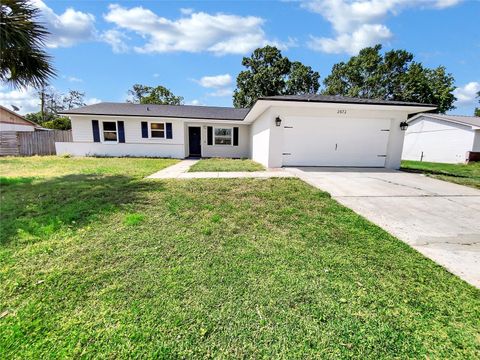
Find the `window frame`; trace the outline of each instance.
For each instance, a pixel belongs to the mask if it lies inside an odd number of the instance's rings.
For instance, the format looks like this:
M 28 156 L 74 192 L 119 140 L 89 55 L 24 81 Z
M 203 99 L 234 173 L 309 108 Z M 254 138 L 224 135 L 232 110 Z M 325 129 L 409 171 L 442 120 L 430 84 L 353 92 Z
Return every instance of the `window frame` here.
M 213 134 L 212 145 L 215 146 L 222 146 L 220 147 L 227 146 L 234 146 L 233 143 L 233 133 L 234 131 L 233 126 L 213 126 Z M 231 130 L 230 137 L 230 144 L 216 144 L 216 140 L 215 142 L 216 136 L 216 129 L 229 129 Z
M 101 120 L 102 125 L 101 130 L 101 137 L 102 143 L 111 144 L 117 144 L 120 142 L 119 141 L 118 120 Z M 115 123 L 115 128 L 116 140 L 106 140 L 104 134 L 105 132 L 104 127 L 104 123 L 106 123 L 107 122 L 111 123 L 109 122 Z M 112 132 L 114 131 L 108 130 L 106 131 L 108 132 Z
M 152 140 L 161 139 L 167 139 L 166 135 L 167 130 L 166 129 L 166 121 L 154 121 L 150 120 L 149 122 L 148 120 L 148 139 L 154 139 Z M 163 124 L 163 137 L 152 137 L 152 132 L 151 125 L 152 123 L 159 124 Z M 155 131 L 159 131 L 161 130 L 157 130 Z

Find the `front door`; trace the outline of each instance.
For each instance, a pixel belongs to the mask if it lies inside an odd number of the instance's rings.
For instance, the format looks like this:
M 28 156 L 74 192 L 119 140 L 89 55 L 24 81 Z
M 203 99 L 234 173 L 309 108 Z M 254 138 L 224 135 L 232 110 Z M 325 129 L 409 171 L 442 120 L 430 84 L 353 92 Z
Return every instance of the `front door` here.
M 189 156 L 194 157 L 200 157 L 201 155 L 201 127 L 189 127 L 189 132 L 188 130 L 189 136 Z

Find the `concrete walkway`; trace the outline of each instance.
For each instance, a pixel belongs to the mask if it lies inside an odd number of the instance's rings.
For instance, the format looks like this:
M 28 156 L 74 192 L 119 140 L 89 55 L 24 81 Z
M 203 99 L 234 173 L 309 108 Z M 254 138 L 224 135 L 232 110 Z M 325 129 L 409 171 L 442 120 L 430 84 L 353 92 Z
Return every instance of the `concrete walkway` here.
M 187 179 L 210 178 L 257 178 L 290 177 L 295 177 L 295 175 L 282 169 L 270 169 L 266 171 L 244 172 L 188 172 L 191 166 L 200 160 L 192 160 L 188 159 L 161 170 L 147 177 L 150 179 Z
M 480 288 L 480 191 L 475 189 L 416 174 L 384 169 L 324 168 L 287 168 L 287 170 L 313 186 L 330 193 L 336 200 L 378 225 L 431 259 L 476 287 Z

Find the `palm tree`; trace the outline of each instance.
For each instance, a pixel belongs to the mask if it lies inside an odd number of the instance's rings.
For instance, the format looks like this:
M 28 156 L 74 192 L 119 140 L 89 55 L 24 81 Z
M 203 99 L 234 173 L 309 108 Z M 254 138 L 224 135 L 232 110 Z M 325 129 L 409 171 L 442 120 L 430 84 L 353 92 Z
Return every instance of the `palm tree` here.
M 39 9 L 33 7 L 29 1 L 23 0 L 0 0 L 0 81 L 7 83 L 17 88 L 19 87 L 32 86 L 38 88 L 42 87 L 47 83 L 48 79 L 55 75 L 51 62 L 51 57 L 43 51 L 45 44 L 44 42 L 49 33 L 43 25 L 36 21 L 38 15 Z

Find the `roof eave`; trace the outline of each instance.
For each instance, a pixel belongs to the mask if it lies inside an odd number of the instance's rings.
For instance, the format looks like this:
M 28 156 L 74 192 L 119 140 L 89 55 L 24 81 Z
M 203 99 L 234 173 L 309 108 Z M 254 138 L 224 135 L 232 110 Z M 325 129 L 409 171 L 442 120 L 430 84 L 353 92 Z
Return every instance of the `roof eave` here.
M 246 123 L 250 123 L 254 121 L 256 117 L 263 113 L 268 108 L 279 103 L 290 104 L 294 102 L 300 103 L 301 102 L 313 105 L 323 106 L 344 105 L 354 107 L 366 108 L 377 107 L 383 110 L 402 111 L 408 114 L 416 114 L 431 111 L 436 109 L 435 105 L 422 104 L 418 105 L 411 104 L 405 105 L 396 104 L 374 103 L 339 102 L 333 101 L 308 101 L 296 100 L 274 99 L 259 98 L 247 114 L 244 120 Z
M 58 115 L 73 116 L 98 116 L 121 117 L 125 117 L 148 118 L 163 118 L 167 119 L 172 118 L 177 119 L 194 120 L 203 121 L 207 120 L 214 121 L 228 121 L 243 122 L 244 119 L 221 118 L 203 117 L 190 117 L 182 116 L 160 115 L 138 115 L 126 114 L 122 114 L 90 113 L 85 113 L 67 112 L 63 112 Z
M 372 100 L 368 102 L 363 102 L 343 100 L 339 101 L 327 100 L 303 99 L 286 99 L 278 98 L 260 97 L 257 101 L 272 101 L 295 102 L 318 103 L 342 104 L 363 105 L 374 105 L 391 106 L 414 107 L 424 107 L 436 109 L 438 107 L 434 104 L 409 103 L 408 102 L 402 103 L 388 103 Z
M 448 122 L 469 127 L 473 130 L 477 130 L 480 129 L 480 126 L 468 123 L 458 120 L 450 119 L 438 116 L 436 116 L 437 114 L 420 113 L 411 118 L 407 120 L 408 124 L 416 120 L 422 116 L 429 116 L 434 119 L 437 120 L 441 121 Z

